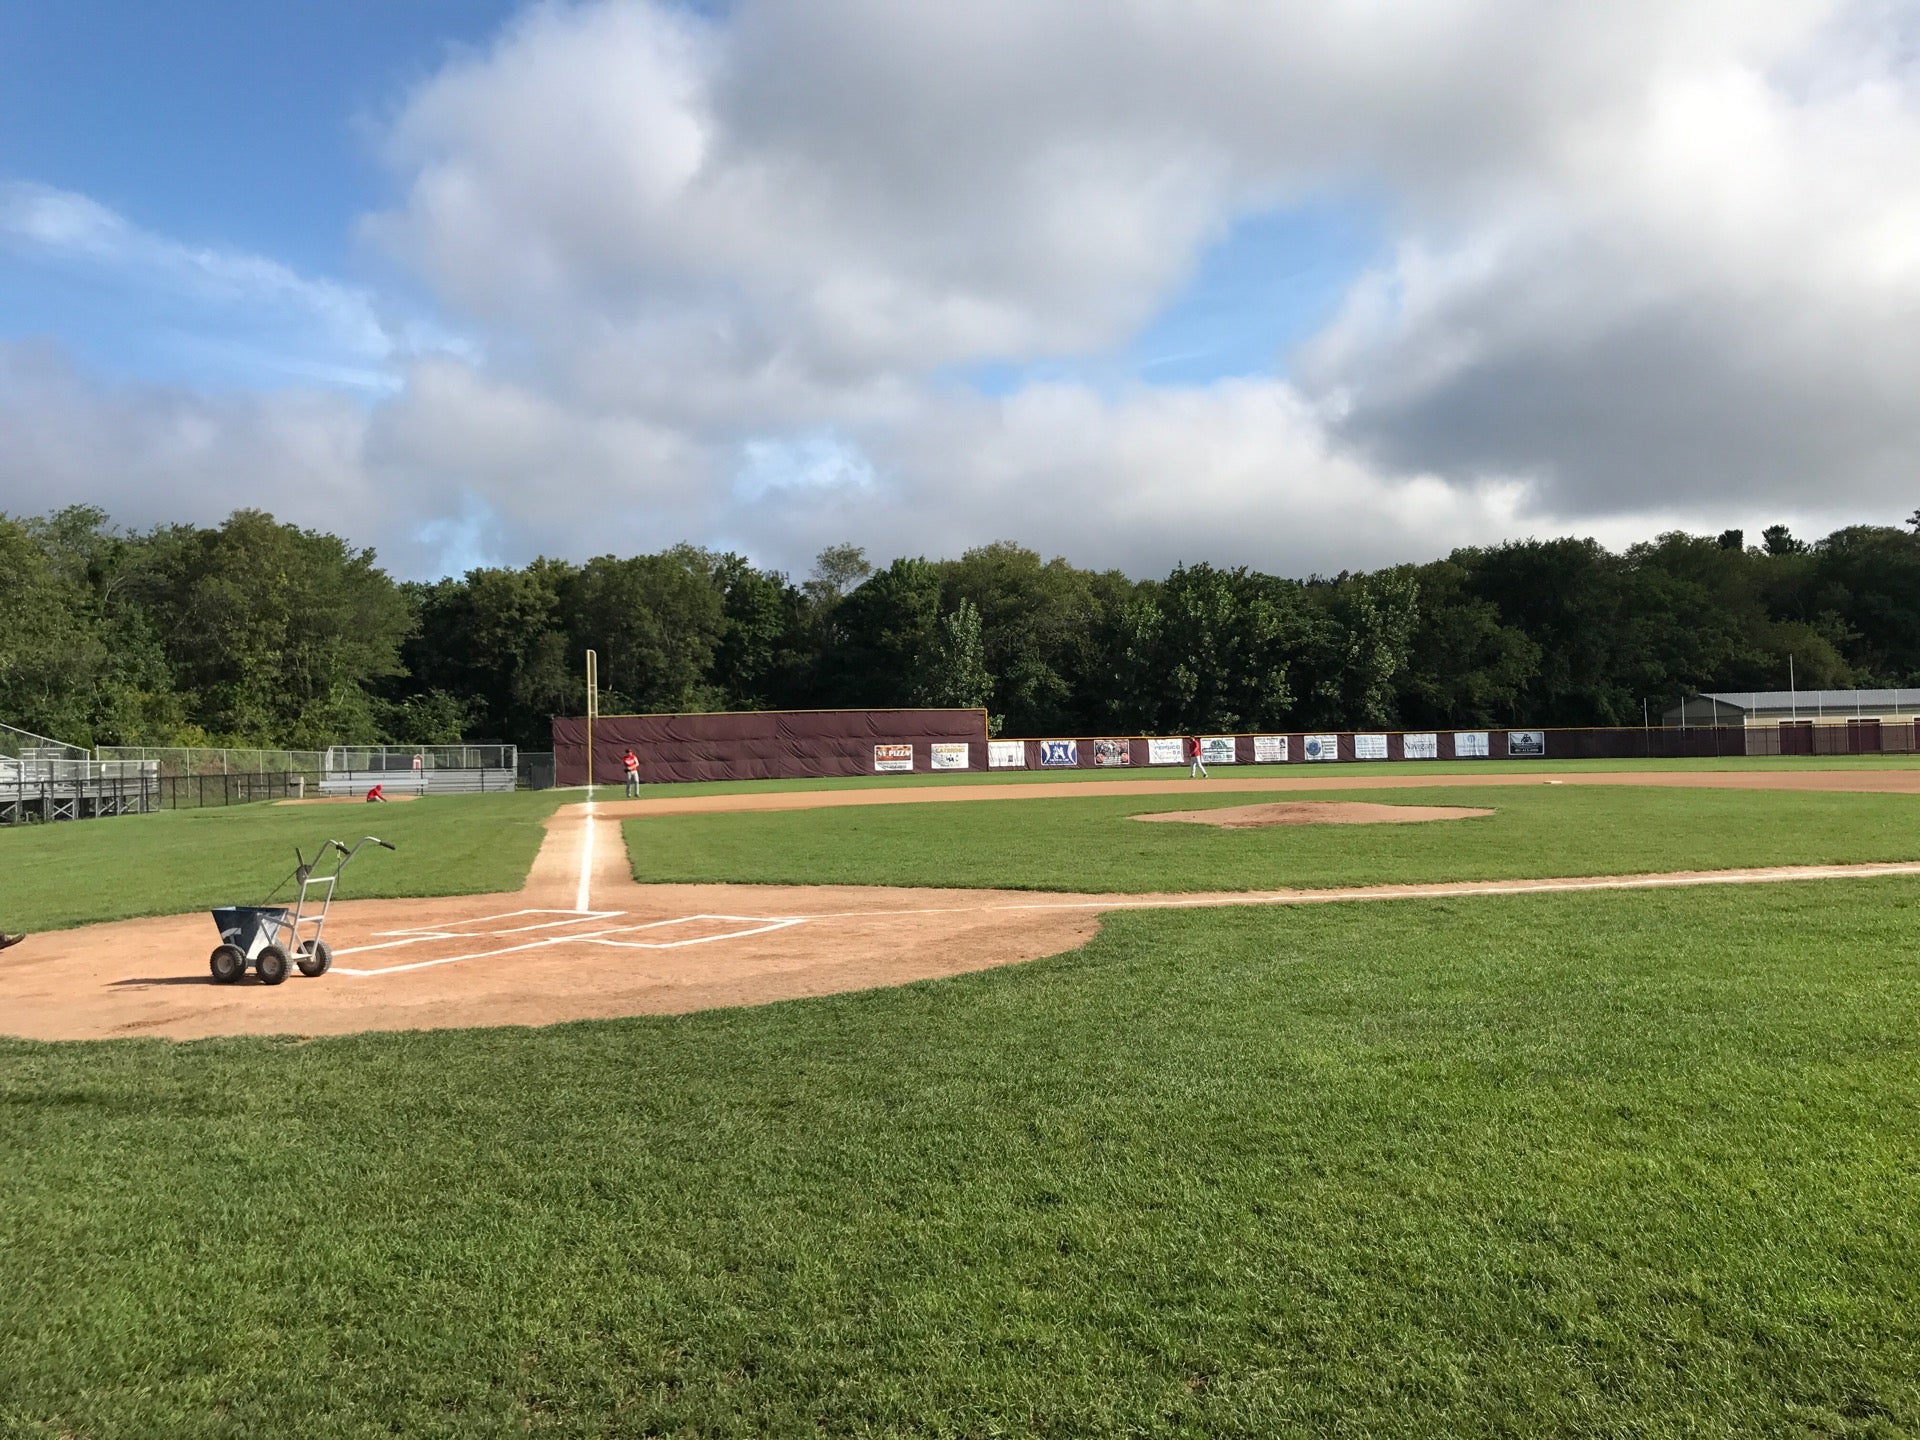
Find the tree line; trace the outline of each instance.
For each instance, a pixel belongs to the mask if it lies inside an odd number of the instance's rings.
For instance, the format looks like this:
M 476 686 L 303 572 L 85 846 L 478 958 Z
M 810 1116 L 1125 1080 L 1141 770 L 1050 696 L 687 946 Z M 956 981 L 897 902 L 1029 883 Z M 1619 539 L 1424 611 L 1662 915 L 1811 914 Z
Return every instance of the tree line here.
M 1638 724 L 1689 691 L 1786 688 L 1790 665 L 1800 688 L 1920 685 L 1920 527 L 1852 526 L 1809 543 L 1774 525 L 1752 546 L 1738 530 L 1709 537 L 1673 532 L 1615 553 L 1590 538 L 1531 539 L 1459 550 L 1432 563 L 1295 579 L 1195 562 L 1152 580 L 1087 569 L 1002 541 L 944 561 L 903 557 L 877 569 L 857 546 L 829 547 L 800 581 L 736 555 L 680 545 L 653 554 L 482 568 L 430 583 L 395 582 L 366 548 L 243 510 L 216 527 L 173 525 L 123 532 L 96 509 L 76 507 L 37 517 L 0 517 L 0 721 L 78 743 L 316 748 L 332 743 L 499 741 L 546 749 L 549 717 L 583 710 L 582 651 L 599 651 L 603 712 L 915 705 L 985 707 L 997 732 L 1020 735 L 1456 726 Z

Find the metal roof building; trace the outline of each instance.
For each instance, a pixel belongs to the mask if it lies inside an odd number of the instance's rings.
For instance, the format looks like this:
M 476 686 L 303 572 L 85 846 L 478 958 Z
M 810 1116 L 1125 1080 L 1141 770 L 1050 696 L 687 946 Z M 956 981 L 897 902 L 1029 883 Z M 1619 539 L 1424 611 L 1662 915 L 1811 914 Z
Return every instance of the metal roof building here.
M 1920 688 L 1741 692 L 1713 692 L 1694 695 L 1663 713 L 1664 725 L 1738 726 L 1775 725 L 1784 722 L 1843 724 L 1849 721 L 1874 720 L 1910 721 L 1920 713 Z

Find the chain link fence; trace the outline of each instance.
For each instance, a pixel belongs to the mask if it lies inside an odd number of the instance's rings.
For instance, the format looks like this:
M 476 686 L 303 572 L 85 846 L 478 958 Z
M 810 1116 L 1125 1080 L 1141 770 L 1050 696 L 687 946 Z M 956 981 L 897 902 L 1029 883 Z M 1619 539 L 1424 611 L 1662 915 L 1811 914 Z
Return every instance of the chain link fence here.
M 157 747 L 97 746 L 92 755 L 100 761 L 133 761 L 156 764 L 162 777 L 289 774 L 317 777 L 323 770 L 326 752 L 310 750 L 253 749 L 209 747 Z

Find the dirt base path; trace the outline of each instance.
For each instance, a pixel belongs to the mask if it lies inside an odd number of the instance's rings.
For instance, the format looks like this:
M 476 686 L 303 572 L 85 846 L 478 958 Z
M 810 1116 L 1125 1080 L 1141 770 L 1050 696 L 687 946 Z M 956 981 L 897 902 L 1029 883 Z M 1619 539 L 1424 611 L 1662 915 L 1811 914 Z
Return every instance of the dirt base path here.
M 1821 771 L 1804 770 L 1494 773 L 1420 773 L 1414 761 L 1403 774 L 1342 777 L 1337 773 L 1280 776 L 1242 773 L 1255 767 L 1220 767 L 1206 780 L 1182 778 L 905 786 L 867 789 L 683 795 L 599 801 L 598 813 L 615 818 L 911 804 L 1123 796 L 1147 799 L 1221 792 L 1233 794 L 1569 785 L 1920 794 L 1920 768 L 1899 770 Z
M 525 886 L 515 893 L 452 898 L 341 902 L 327 924 L 336 955 L 333 972 L 310 981 L 296 973 L 280 986 L 211 984 L 206 962 L 216 934 L 206 914 L 119 922 L 35 937 L 0 958 L 0 1033 L 43 1039 L 341 1033 L 553 1022 L 742 1005 L 905 983 L 1033 959 L 1079 947 L 1109 911 L 1693 886 L 1920 874 L 1920 862 L 1183 895 L 1113 895 L 829 886 L 639 885 L 631 880 L 617 822 L 644 801 L 556 811 Z M 992 798 L 1026 798 L 1035 787 L 972 787 Z M 1059 787 L 1072 795 L 1101 792 L 1097 784 Z M 1139 782 L 1118 787 L 1128 794 L 1153 793 Z M 849 792 L 814 792 L 822 804 Z

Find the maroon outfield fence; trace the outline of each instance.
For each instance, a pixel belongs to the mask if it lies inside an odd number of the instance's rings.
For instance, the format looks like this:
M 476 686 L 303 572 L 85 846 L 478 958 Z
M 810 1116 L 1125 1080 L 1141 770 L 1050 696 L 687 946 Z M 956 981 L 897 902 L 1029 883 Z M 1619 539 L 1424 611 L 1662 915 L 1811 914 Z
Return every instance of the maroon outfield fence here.
M 903 773 L 1186 767 L 1186 746 L 1180 737 L 1102 736 L 988 740 L 984 711 L 891 709 L 598 717 L 594 723 L 595 783 L 620 784 L 624 774 L 620 756 L 631 745 L 644 781 L 819 777 Z M 1916 753 L 1920 745 L 1913 721 L 1849 720 L 1843 723 L 1700 727 L 1519 729 L 1514 728 L 1216 734 L 1201 736 L 1207 766 L 1270 766 L 1379 760 L 1417 764 L 1424 760 L 1733 758 L 1742 756 Z M 554 719 L 556 784 L 585 784 L 585 719 Z
M 630 746 L 639 760 L 642 781 L 692 781 L 849 776 L 984 767 L 987 714 L 979 709 L 840 710 L 600 716 L 593 720 L 594 784 L 619 785 L 624 781 L 623 754 Z M 568 717 L 552 720 L 556 784 L 567 787 L 587 784 L 586 719 Z M 952 763 L 964 756 L 972 765 Z

